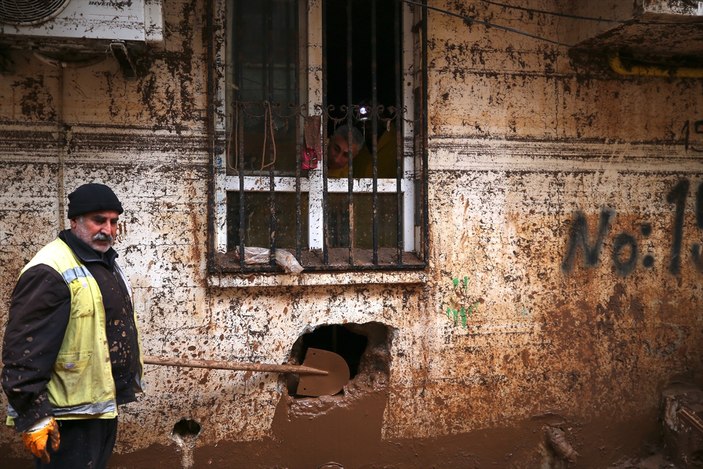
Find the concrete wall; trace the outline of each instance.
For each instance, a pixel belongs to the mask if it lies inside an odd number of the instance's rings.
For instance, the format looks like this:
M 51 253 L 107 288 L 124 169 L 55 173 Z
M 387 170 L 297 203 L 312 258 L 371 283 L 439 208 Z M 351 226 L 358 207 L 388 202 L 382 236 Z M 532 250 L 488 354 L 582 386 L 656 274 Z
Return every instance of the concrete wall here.
M 117 250 L 131 280 L 147 352 L 160 355 L 284 363 L 297 337 L 319 325 L 380 322 L 391 329 L 390 372 L 377 418 L 365 422 L 373 443 L 347 436 L 329 453 L 309 447 L 303 457 L 274 431 L 280 401 L 312 420 L 353 404 L 343 398 L 326 399 L 322 408 L 286 401 L 284 381 L 276 375 L 147 367 L 147 394 L 123 411 L 116 461 L 134 467 L 153 467 L 154 462 L 192 464 L 190 449 L 181 451 L 169 435 L 181 418 L 199 422 L 201 431 L 194 443 L 196 466 L 273 467 L 265 448 L 277 445 L 276 462 L 291 467 L 317 467 L 336 454 L 350 467 L 383 461 L 380 453 L 359 454 L 360 448 L 392 442 L 416 452 L 415 460 L 399 453 L 386 467 L 468 466 L 495 463 L 527 468 L 546 458 L 542 425 L 559 425 L 580 454 L 582 468 L 609 463 L 634 452 L 655 433 L 660 391 L 674 375 L 697 379 L 702 349 L 700 232 L 703 136 L 693 124 L 703 118 L 703 82 L 699 79 L 628 77 L 577 69 L 569 61 L 568 48 L 430 11 L 428 47 L 430 261 L 426 271 L 410 276 L 321 276 L 320 285 L 255 287 L 214 287 L 207 275 L 209 166 L 203 0 L 164 1 L 165 42 L 138 62 L 139 78 L 124 80 L 114 60 L 57 67 L 25 51 L 11 51 L 12 68 L 0 76 L 0 325 L 4 324 L 14 280 L 23 264 L 65 224 L 65 195 L 84 181 L 110 183 L 125 205 Z M 429 5 L 559 41 L 582 24 L 577 20 L 503 8 L 482 2 L 431 1 Z M 4 458 L 22 458 L 21 444 L 11 430 L 0 429 Z M 477 305 L 465 325 L 446 316 L 446 307 Z M 556 10 L 560 2 L 530 1 L 531 8 Z M 311 426 L 310 439 L 321 438 Z

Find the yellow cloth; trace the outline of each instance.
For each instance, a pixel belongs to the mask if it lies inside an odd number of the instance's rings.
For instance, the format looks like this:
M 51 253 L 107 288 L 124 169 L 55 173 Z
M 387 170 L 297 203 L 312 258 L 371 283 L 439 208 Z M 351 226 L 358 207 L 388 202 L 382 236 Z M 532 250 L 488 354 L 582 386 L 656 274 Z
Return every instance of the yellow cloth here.
M 379 136 L 377 146 L 377 173 L 379 178 L 396 178 L 396 152 L 397 150 L 395 125 L 391 124 L 387 130 Z M 368 145 L 363 147 L 353 161 L 353 167 L 354 177 L 373 177 L 372 155 Z
M 328 178 L 347 178 L 348 176 L 348 166 L 342 166 L 344 167 L 336 168 L 328 168 L 327 175 Z

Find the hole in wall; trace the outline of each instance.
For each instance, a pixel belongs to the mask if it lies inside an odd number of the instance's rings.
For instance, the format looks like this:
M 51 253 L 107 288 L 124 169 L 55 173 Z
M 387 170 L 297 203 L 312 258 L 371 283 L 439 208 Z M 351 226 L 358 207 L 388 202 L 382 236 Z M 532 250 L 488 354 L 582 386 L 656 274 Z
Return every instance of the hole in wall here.
M 302 335 L 303 345 L 305 350 L 310 347 L 318 348 L 334 352 L 343 357 L 349 366 L 350 372 L 350 378 L 354 378 L 358 372 L 359 365 L 362 355 L 366 349 L 368 340 L 364 335 L 354 332 L 344 325 L 326 325 L 317 328 L 313 332 Z
M 199 435 L 201 429 L 201 425 L 197 421 L 189 419 L 180 419 L 174 426 L 172 433 L 172 437 L 179 436 L 182 438 L 187 437 L 193 437 Z
M 390 367 L 390 355 L 392 332 L 392 328 L 379 322 L 370 322 L 362 324 L 353 323 L 324 325 L 320 326 L 298 338 L 293 346 L 291 354 L 292 360 L 297 363 L 302 363 L 309 347 L 331 351 L 341 356 L 349 366 L 350 380 L 340 394 L 346 394 L 357 391 L 386 389 Z M 288 395 L 295 397 L 303 397 L 297 395 L 298 376 L 290 373 L 287 377 Z
M 176 444 L 181 452 L 181 464 L 182 468 L 191 468 L 194 464 L 193 452 L 196 440 L 202 429 L 201 425 L 195 420 L 182 418 L 174 426 L 171 434 L 171 438 Z

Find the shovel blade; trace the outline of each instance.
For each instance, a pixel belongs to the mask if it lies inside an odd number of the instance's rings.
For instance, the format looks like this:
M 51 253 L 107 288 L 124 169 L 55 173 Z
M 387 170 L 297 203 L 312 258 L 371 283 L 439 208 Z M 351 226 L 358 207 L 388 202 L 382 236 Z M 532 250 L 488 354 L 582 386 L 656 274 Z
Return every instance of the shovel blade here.
M 302 365 L 309 367 L 327 371 L 328 375 L 301 375 L 296 394 L 304 396 L 314 396 L 333 395 L 338 393 L 349 380 L 350 376 L 349 368 L 345 360 L 339 355 L 330 351 L 314 348 L 308 348 L 305 358 Z

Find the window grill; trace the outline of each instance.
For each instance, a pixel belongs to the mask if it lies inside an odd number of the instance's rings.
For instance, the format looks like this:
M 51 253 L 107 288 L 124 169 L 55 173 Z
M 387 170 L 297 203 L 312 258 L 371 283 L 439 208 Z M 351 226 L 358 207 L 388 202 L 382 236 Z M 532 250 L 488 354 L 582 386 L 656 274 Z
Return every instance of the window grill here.
M 427 188 L 424 45 L 424 11 L 396 0 L 327 0 L 309 5 L 303 0 L 229 1 L 226 98 L 227 132 L 224 164 L 216 183 L 220 203 L 216 226 L 220 228 L 216 237 L 217 268 L 227 271 L 278 271 L 277 251 L 291 252 L 306 271 L 422 268 L 426 261 L 427 221 Z M 254 250 L 259 255 L 255 263 L 250 262 Z

